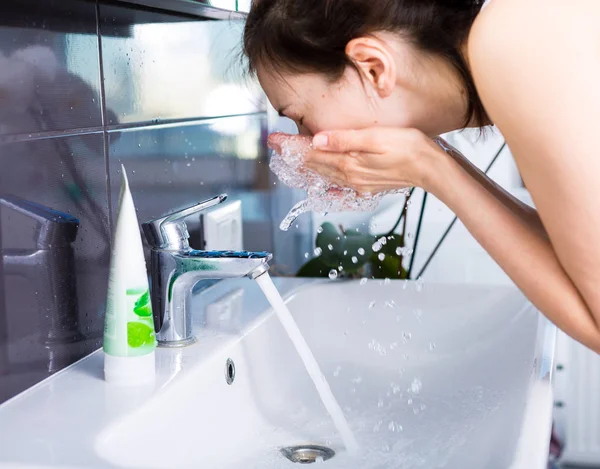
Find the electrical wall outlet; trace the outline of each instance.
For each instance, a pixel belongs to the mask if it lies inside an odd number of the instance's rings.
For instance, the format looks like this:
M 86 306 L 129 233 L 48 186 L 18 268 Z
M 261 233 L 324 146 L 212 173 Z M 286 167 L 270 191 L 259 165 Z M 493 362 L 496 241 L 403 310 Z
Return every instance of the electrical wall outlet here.
M 208 251 L 219 250 L 226 250 L 239 251 L 243 250 L 242 209 L 242 204 L 240 200 L 223 203 L 211 210 L 201 214 L 201 219 L 203 243 L 203 249 Z

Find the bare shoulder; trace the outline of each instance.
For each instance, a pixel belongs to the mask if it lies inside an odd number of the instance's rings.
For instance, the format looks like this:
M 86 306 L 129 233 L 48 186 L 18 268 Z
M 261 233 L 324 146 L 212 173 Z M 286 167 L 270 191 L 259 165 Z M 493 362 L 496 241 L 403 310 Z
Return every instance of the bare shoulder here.
M 532 109 L 538 116 L 556 96 L 575 98 L 573 90 L 577 88 L 591 90 L 591 77 L 600 77 L 600 0 L 494 0 L 477 18 L 470 34 L 468 46 L 469 65 L 479 93 L 486 109 L 494 122 L 500 126 L 520 125 L 522 120 L 532 118 Z
M 475 63 L 498 47 L 509 52 L 518 53 L 524 47 L 538 47 L 542 45 L 535 40 L 544 39 L 549 42 L 565 40 L 564 33 L 571 37 L 586 34 L 593 34 L 596 38 L 600 37 L 598 25 L 600 18 L 600 3 L 596 0 L 492 0 L 489 6 L 483 9 L 474 24 L 469 37 L 469 56 Z M 534 39 L 534 41 L 523 42 L 527 39 Z M 520 49 L 509 49 L 516 46 Z

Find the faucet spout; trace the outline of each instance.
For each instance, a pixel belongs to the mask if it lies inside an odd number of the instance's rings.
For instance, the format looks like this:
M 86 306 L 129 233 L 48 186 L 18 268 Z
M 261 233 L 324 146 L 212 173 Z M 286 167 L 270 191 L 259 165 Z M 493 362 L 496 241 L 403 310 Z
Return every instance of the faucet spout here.
M 151 291 L 156 335 L 160 347 L 179 347 L 188 345 L 196 341 L 192 332 L 191 300 L 193 291 L 206 288 L 218 280 L 247 277 L 251 279 L 255 279 L 267 272 L 273 254 L 266 252 L 229 251 L 205 251 L 192 249 L 188 242 L 189 236 L 184 218 L 190 215 L 220 203 L 226 199 L 226 195 L 222 195 L 158 219 L 142 224 L 147 239 L 152 248 L 150 257 L 151 271 Z
M 191 344 L 195 341 L 192 331 L 192 319 L 191 308 L 192 292 L 204 289 L 214 284 L 216 280 L 247 277 L 253 279 L 267 272 L 269 268 L 268 262 L 273 257 L 270 253 L 258 252 L 206 251 L 191 250 L 180 252 L 153 250 L 151 254 L 151 281 L 152 303 L 159 346 L 170 347 L 179 347 Z

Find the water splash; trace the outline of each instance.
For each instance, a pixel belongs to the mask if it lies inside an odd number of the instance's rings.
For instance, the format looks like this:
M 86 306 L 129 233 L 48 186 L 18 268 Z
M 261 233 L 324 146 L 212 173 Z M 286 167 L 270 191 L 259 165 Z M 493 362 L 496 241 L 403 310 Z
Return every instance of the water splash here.
M 422 388 L 422 383 L 420 379 L 416 378 L 412 381 L 411 386 L 411 390 L 413 394 L 419 394 Z
M 303 167 L 305 158 L 312 147 L 311 138 L 305 136 L 274 133 L 269 136 L 268 145 L 274 151 L 270 163 L 270 168 L 277 176 L 282 183 L 293 188 L 306 190 L 307 198 L 294 206 L 280 224 L 280 230 L 287 231 L 297 217 L 308 211 L 325 212 L 358 211 L 371 211 L 375 210 L 384 196 L 391 193 L 401 193 L 402 191 L 391 191 L 372 194 L 366 193 L 359 196 L 353 189 L 340 187 L 331 183 L 320 175 Z

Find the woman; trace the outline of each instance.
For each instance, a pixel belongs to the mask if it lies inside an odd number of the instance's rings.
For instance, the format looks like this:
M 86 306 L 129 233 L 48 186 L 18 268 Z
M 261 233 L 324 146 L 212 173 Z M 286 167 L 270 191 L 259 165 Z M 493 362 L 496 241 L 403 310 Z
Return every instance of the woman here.
M 301 134 L 313 136 L 313 150 L 307 157 L 307 166 L 341 187 L 350 187 L 361 193 L 419 186 L 435 195 L 459 216 L 466 227 L 537 307 L 562 330 L 600 354 L 600 199 L 595 190 L 600 180 L 600 156 L 594 136 L 600 121 L 600 6 L 598 0 L 492 0 L 485 8 L 476 0 L 256 0 L 245 25 L 244 44 L 251 71 L 255 72 L 271 103 L 281 114 L 294 120 Z M 510 196 L 464 159 L 446 153 L 431 139 L 439 134 L 466 127 L 482 127 L 494 123 L 504 135 L 538 210 L 531 209 Z

